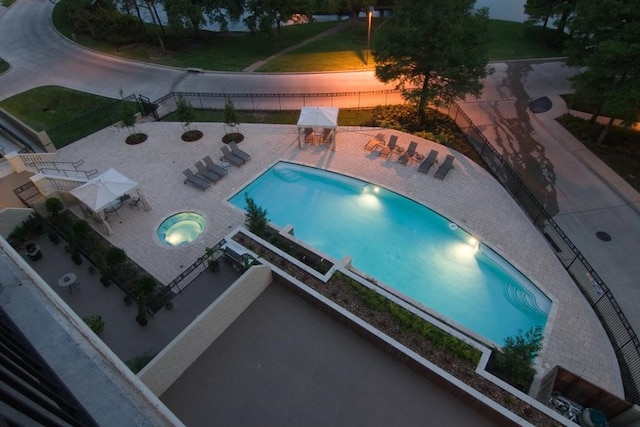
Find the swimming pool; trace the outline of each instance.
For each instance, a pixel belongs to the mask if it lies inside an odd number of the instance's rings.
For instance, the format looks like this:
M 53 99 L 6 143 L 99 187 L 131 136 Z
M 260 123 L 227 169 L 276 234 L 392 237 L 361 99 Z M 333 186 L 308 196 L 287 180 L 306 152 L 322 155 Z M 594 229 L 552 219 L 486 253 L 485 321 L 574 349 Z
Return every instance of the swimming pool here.
M 291 223 L 297 238 L 337 259 L 350 255 L 353 266 L 396 290 L 402 296 L 410 298 L 475 333 L 502 345 L 505 338 L 539 325 L 544 328 L 552 302 L 521 273 L 488 247 L 478 242 L 466 231 L 424 206 L 389 190 L 346 176 L 318 169 L 285 162 L 279 162 L 228 200 L 234 205 L 245 210 L 244 194 L 248 193 L 259 206 L 266 209 L 269 220 L 281 227 Z

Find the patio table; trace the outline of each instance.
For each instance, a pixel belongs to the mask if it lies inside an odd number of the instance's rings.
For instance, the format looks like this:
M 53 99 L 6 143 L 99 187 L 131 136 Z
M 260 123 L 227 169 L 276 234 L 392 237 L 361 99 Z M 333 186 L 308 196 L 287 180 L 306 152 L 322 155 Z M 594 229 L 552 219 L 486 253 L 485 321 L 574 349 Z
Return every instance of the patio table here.
M 68 273 L 64 275 L 58 280 L 58 286 L 69 289 L 69 292 L 71 295 L 73 288 L 80 290 L 78 286 L 77 287 L 76 278 L 77 280 L 76 274 L 72 273 Z

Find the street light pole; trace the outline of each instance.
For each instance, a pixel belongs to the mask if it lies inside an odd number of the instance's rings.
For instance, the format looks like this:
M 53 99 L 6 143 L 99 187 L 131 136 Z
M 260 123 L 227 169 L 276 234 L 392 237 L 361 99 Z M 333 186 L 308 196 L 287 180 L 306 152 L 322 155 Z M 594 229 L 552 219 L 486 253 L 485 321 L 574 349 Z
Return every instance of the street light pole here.
M 370 49 L 370 40 L 371 30 L 372 14 L 374 10 L 374 6 L 369 6 L 367 14 L 368 20 L 368 26 L 367 41 L 366 62 L 366 66 L 368 66 L 369 53 Z

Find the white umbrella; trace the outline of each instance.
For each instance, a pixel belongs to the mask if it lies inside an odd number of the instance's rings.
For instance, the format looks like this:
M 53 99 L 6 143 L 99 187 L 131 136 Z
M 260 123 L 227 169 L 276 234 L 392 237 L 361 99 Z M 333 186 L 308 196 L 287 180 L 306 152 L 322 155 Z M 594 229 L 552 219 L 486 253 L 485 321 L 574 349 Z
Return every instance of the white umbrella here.
M 137 187 L 137 183 L 131 180 L 112 168 L 102 174 L 92 179 L 86 183 L 70 191 L 75 197 L 95 212 L 100 211 L 113 201 Z

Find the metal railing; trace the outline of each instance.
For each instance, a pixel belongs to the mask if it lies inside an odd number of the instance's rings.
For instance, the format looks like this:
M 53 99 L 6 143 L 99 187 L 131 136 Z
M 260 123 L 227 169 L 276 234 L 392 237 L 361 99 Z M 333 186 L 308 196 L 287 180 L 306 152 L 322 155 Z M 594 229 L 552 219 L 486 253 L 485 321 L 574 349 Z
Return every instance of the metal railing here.
M 202 274 L 209 268 L 209 261 L 213 255 L 205 255 L 198 259 L 171 282 L 158 292 L 151 297 L 148 303 L 147 312 L 152 316 L 162 309 L 165 305 L 182 292 Z M 214 246 L 209 252 L 212 254 L 226 243 L 225 238 Z
M 131 95 L 121 100 L 115 100 L 111 103 L 61 124 L 45 130 L 50 138 L 55 144 L 57 148 L 67 145 L 73 142 L 119 122 L 121 120 L 122 102 L 133 102 L 136 104 L 137 112 L 144 114 L 144 109 L 137 95 Z
M 189 92 L 172 92 L 160 98 L 153 102 L 157 109 L 158 117 L 162 118 L 176 110 L 177 101 L 180 96 L 191 104 L 195 109 L 223 109 L 227 99 L 232 101 L 236 110 L 257 111 L 273 110 L 278 111 L 299 109 L 304 106 L 338 106 L 351 109 L 368 108 L 380 105 L 388 105 L 403 102 L 400 91 L 396 89 L 387 89 L 375 91 L 306 93 L 211 93 Z
M 577 248 L 555 222 L 544 207 L 509 164 L 495 149 L 488 140 L 457 104 L 452 104 L 447 108 L 440 109 L 453 119 L 460 129 L 464 131 L 468 141 L 485 161 L 494 176 L 521 206 L 554 249 L 557 256 L 593 309 L 603 326 L 612 344 L 620 366 L 626 398 L 631 402 L 640 403 L 640 341 L 609 289 Z

